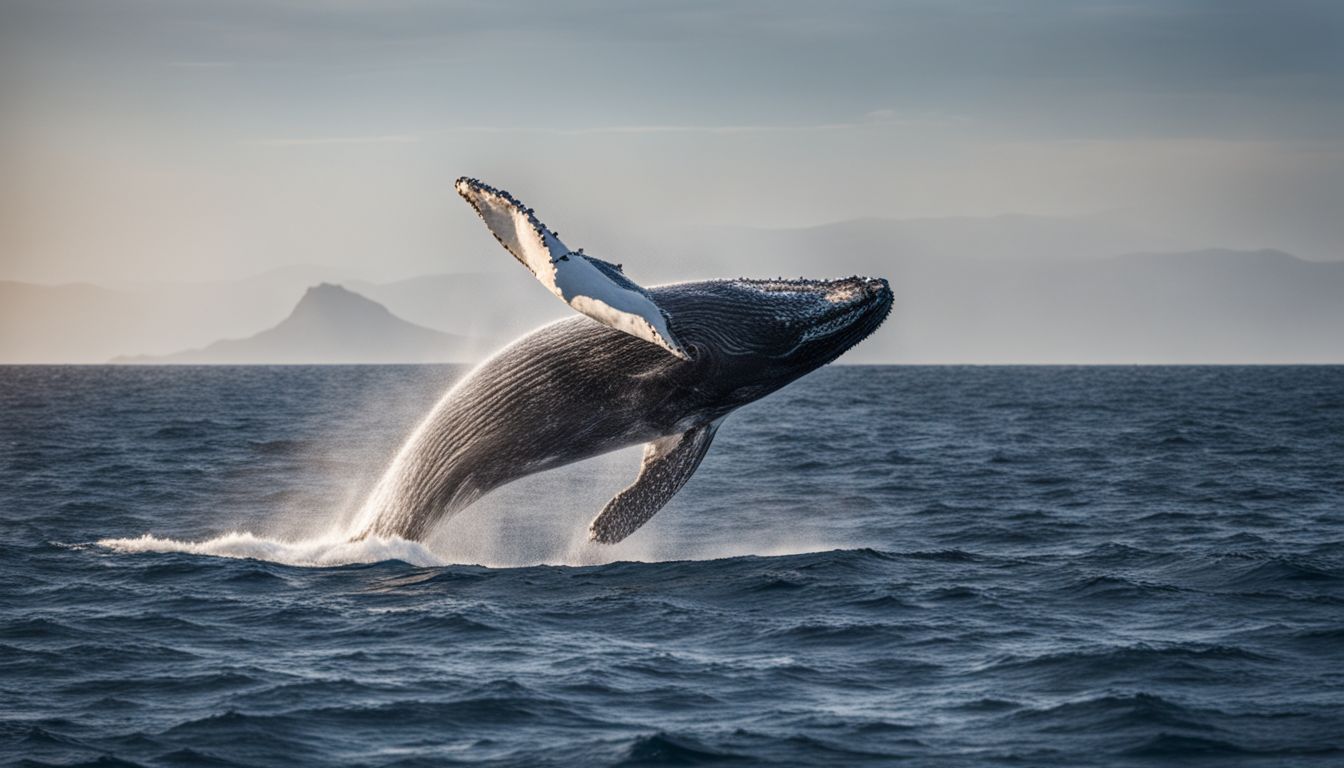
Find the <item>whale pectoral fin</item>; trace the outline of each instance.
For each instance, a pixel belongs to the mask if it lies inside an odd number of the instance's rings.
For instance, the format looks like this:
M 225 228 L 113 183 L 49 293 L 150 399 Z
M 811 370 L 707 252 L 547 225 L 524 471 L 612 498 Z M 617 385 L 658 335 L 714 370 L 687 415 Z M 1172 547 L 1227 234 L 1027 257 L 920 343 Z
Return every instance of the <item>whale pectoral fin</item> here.
M 635 482 L 616 495 L 590 524 L 589 537 L 591 541 L 608 544 L 617 543 L 633 533 L 653 516 L 680 490 L 695 471 L 709 448 L 718 425 L 718 421 L 694 427 L 683 433 L 664 437 L 646 445 L 640 473 Z
M 610 327 L 655 344 L 682 359 L 690 358 L 670 330 L 668 316 L 654 301 L 645 289 L 625 276 L 619 266 L 571 250 L 527 208 L 509 194 L 464 176 L 456 181 L 456 190 L 475 210 L 497 240 L 549 290 L 579 312 Z

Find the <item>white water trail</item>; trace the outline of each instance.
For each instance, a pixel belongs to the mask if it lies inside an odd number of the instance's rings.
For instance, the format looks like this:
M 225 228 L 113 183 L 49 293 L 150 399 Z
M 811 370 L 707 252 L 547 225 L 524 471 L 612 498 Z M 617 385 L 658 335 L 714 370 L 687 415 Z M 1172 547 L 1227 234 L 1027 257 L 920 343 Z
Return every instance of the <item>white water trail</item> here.
M 260 560 L 295 566 L 314 567 L 327 567 L 388 561 L 399 561 L 421 567 L 440 566 L 450 564 L 421 544 L 399 538 L 387 539 L 369 538 L 359 541 L 337 538 L 290 541 L 261 537 L 249 532 L 234 531 L 205 541 L 189 541 L 158 537 L 148 534 L 135 538 L 111 538 L 98 541 L 98 545 L 120 553 L 183 553 L 230 558 Z
M 259 536 L 249 531 L 235 531 L 199 542 L 145 534 L 135 538 L 108 538 L 97 541 L 98 546 L 123 554 L 158 553 L 178 553 L 236 559 L 251 559 L 299 567 L 328 567 L 396 561 L 419 567 L 440 567 L 452 565 L 476 565 L 499 568 L 545 565 L 580 567 L 622 562 L 704 561 L 744 556 L 781 556 L 847 548 L 815 541 L 776 542 L 766 546 L 753 546 L 739 542 L 708 542 L 698 545 L 668 547 L 659 540 L 626 542 L 616 545 L 596 544 L 586 541 L 586 529 L 580 529 L 580 535 L 550 548 L 541 557 L 506 548 L 461 554 L 462 550 L 472 550 L 470 537 L 458 541 L 468 546 L 452 546 L 453 553 L 443 551 L 430 544 L 403 539 L 370 537 L 357 541 L 340 538 L 289 540 Z

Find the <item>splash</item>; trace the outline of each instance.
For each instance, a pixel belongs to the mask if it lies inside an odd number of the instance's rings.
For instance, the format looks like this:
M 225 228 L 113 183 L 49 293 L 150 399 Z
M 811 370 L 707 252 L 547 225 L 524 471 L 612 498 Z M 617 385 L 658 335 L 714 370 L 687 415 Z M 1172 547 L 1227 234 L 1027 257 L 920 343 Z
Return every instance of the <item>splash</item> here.
M 389 463 L 344 532 L 347 538 L 357 539 L 369 536 L 396 536 L 392 532 L 418 513 L 417 505 L 406 498 L 414 492 L 407 486 L 419 462 L 442 447 L 444 437 L 434 434 L 436 429 L 442 430 L 441 420 L 443 413 L 454 402 L 462 398 L 461 390 L 471 386 L 477 372 L 508 350 L 506 345 L 478 363 L 444 392 L 434 406 L 422 416 Z M 469 505 L 474 496 L 455 502 L 454 507 Z
M 818 541 L 773 542 L 763 547 L 724 542 L 693 543 L 684 541 L 674 544 L 653 536 L 612 546 L 590 543 L 582 533 L 575 539 L 550 543 L 554 546 L 537 548 L 538 539 L 520 542 L 490 536 L 486 531 L 446 531 L 425 543 L 398 538 L 369 537 L 355 542 L 343 537 L 291 540 L 262 536 L 246 531 L 235 531 L 202 541 L 183 540 L 146 534 L 135 538 L 106 538 L 96 544 L 119 554 L 178 553 L 236 559 L 252 559 L 299 567 L 331 567 L 397 561 L 418 567 L 440 567 L 454 565 L 476 565 L 498 568 L 544 565 L 580 567 L 622 562 L 702 561 L 747 556 L 782 556 L 847 548 Z
M 158 537 L 146 534 L 136 538 L 114 538 L 97 541 L 98 545 L 120 553 L 182 553 L 240 559 L 253 559 L 305 567 L 327 567 L 390 561 L 399 561 L 420 567 L 439 566 L 450 564 L 419 543 L 397 538 L 383 539 L 372 537 L 359 541 L 336 538 L 292 541 L 261 537 L 249 532 L 234 532 L 197 542 Z
M 744 556 L 780 556 L 849 548 L 856 545 L 823 528 L 762 526 L 752 521 L 771 517 L 767 509 L 746 510 L 695 490 L 669 506 L 633 536 L 617 544 L 596 544 L 587 539 L 587 522 L 629 479 L 639 464 L 641 448 L 635 446 L 547 472 L 530 475 L 501 488 L 436 526 L 420 541 L 393 536 L 354 536 L 369 526 L 369 513 L 378 508 L 377 503 L 359 505 L 360 493 L 343 502 L 333 497 L 331 507 L 276 509 L 268 520 L 232 520 L 234 530 L 208 539 L 192 540 L 146 534 L 138 537 L 103 539 L 96 544 L 118 553 L 179 553 L 215 557 L 253 559 L 300 567 L 329 567 L 398 561 L 418 567 L 469 565 L 503 568 L 545 565 L 579 567 L 621 562 L 702 561 Z M 741 535 L 744 526 L 752 532 L 747 538 Z

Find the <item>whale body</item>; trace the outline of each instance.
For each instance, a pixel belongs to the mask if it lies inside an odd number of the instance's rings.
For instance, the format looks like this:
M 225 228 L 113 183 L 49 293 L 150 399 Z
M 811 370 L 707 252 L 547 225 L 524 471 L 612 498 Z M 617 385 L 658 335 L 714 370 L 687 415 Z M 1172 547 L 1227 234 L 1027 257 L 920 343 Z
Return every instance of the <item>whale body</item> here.
M 638 478 L 611 500 L 589 525 L 589 539 L 602 543 L 619 542 L 642 526 L 683 486 L 699 466 L 720 424 L 733 411 L 834 360 L 879 327 L 890 311 L 893 296 L 885 279 L 856 277 L 834 280 L 732 279 L 681 283 L 645 288 L 628 279 L 621 267 L 569 249 L 524 206 L 508 193 L 464 177 L 456 189 L 474 207 L 501 244 L 557 296 L 581 313 L 526 334 L 481 364 L 450 389 L 406 441 L 365 504 L 356 535 L 421 539 L 437 524 L 495 488 L 519 478 L 629 446 L 646 445 Z

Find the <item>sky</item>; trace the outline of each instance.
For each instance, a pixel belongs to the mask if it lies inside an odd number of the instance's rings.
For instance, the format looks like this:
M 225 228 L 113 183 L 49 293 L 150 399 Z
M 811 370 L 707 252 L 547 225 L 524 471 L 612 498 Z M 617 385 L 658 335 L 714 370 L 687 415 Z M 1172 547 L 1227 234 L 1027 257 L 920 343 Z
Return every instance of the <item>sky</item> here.
M 322 264 L 377 281 L 473 267 L 490 244 L 451 187 L 457 175 L 474 175 L 518 194 L 557 229 L 601 242 L 606 233 L 720 226 L 802 227 L 863 217 L 1114 216 L 1209 246 L 1280 248 L 1314 261 L 1344 259 L 1344 2 L 1265 1 L 945 2 L 553 2 L 289 1 L 0 0 L 0 278 L 57 283 L 233 279 L 292 264 Z

